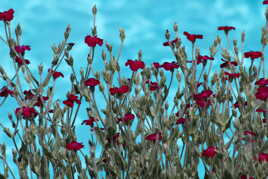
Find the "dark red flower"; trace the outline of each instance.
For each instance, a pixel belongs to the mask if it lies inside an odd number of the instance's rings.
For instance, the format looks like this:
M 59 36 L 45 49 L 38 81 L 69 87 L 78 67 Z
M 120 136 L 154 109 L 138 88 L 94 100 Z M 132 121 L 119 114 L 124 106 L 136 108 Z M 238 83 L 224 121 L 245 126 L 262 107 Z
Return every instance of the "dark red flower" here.
M 94 47 L 98 44 L 100 46 L 102 46 L 103 42 L 103 39 L 99 38 L 95 36 L 93 37 L 89 35 L 90 36 L 86 36 L 84 42 L 90 47 Z
M 118 121 L 123 121 L 121 122 L 127 123 L 135 118 L 135 116 L 133 114 L 129 113 L 125 114 L 126 115 L 122 118 L 119 118 Z
M 256 111 L 257 112 L 263 112 L 263 113 L 267 111 L 261 108 L 257 108 Z
M 257 89 L 257 93 L 255 93 L 255 96 L 257 99 L 265 101 L 268 97 L 268 87 L 266 86 L 262 87 L 260 87 Z
M 65 100 L 64 102 L 63 100 L 63 104 L 64 104 L 72 108 L 73 108 L 73 104 L 74 106 L 73 101 L 69 100 Z
M 240 106 L 238 102 L 238 100 L 234 105 L 235 108 L 238 108 Z M 247 105 L 247 101 L 246 103 L 245 101 L 244 106 Z
M 187 119 L 185 118 L 179 118 L 176 122 L 176 124 L 184 124 Z
M 202 152 L 202 156 L 209 157 L 213 158 L 217 153 L 217 151 L 216 147 L 212 146 L 209 147 L 205 150 Z
M 217 30 L 223 30 L 227 35 L 230 30 L 235 30 L 235 27 L 231 26 L 221 26 L 217 28 L 219 29 Z
M 151 141 L 162 140 L 163 137 L 161 132 L 156 132 L 158 133 L 154 133 L 149 135 L 145 137 L 145 139 Z
M 245 131 L 244 130 L 244 135 L 251 136 L 256 136 L 257 134 L 251 131 L 247 131 L 249 130 Z
M 177 38 L 171 41 L 168 41 L 163 43 L 163 46 L 169 46 L 170 43 L 173 47 L 174 46 L 176 42 L 180 40 L 181 39 Z
M 182 33 L 186 36 L 187 36 L 187 39 L 191 41 L 193 43 L 195 43 L 195 40 L 198 39 L 203 39 L 203 35 L 198 35 L 200 34 L 196 35 L 198 34 L 191 34 L 187 32 Z
M 17 63 L 19 67 L 24 64 L 24 63 L 28 65 L 29 63 L 30 65 L 30 61 L 28 59 L 24 59 L 17 57 L 16 56 L 15 60 Z
M 23 92 L 25 96 L 25 99 L 31 99 L 35 96 L 32 92 L 31 90 L 26 91 L 28 90 L 24 90 L 24 92 Z
M 69 100 L 73 102 L 76 102 L 77 104 L 81 104 L 81 101 L 77 98 L 79 97 L 72 94 L 70 94 L 67 96 L 68 100 Z
M 39 95 L 37 102 L 33 105 L 35 106 L 39 106 L 39 107 L 43 106 L 42 100 L 44 101 L 48 101 L 46 100 L 50 99 L 46 96 L 44 96 L 40 97 Z
M 90 126 L 93 127 L 94 122 L 97 122 L 98 120 L 92 117 L 91 116 L 88 120 L 84 120 L 82 123 L 82 125 L 85 124 Z
M 259 80 L 255 82 L 255 85 L 262 86 L 268 85 L 268 79 L 262 78 L 259 79 Z
M 38 115 L 37 111 L 32 107 L 25 107 L 25 106 L 21 108 L 16 108 L 15 112 L 17 116 L 18 115 L 22 115 L 24 119 L 28 118 L 35 117 Z
M 30 51 L 31 50 L 30 46 L 26 45 L 27 46 L 23 45 L 21 46 L 15 46 L 16 53 L 17 52 L 23 54 L 25 54 L 23 53 L 27 50 Z
M 9 90 L 6 86 L 2 88 L 0 92 L 0 96 L 3 97 L 7 97 L 8 95 L 12 95 L 15 93 L 11 90 Z
M 211 90 L 204 90 L 200 93 L 196 94 L 194 94 L 194 99 L 196 100 L 201 99 L 205 99 L 211 96 L 213 93 Z
M 132 60 L 129 59 L 125 64 L 125 66 L 130 66 L 131 70 L 133 71 L 137 71 L 138 69 L 142 69 L 146 66 L 145 65 L 143 61 L 135 60 L 136 61 Z
M 232 73 L 224 72 L 224 76 L 225 75 L 229 76 L 229 79 L 234 78 L 239 78 L 240 74 L 241 73 Z
M 265 162 L 263 161 L 268 162 L 268 154 L 266 153 L 259 153 L 258 158 L 258 160 L 261 162 Z
M 161 65 L 159 63 L 155 62 L 154 61 L 153 66 L 157 69 L 161 67 Z
M 152 91 L 154 91 L 160 88 L 161 87 L 159 87 L 157 82 L 150 82 L 149 90 Z
M 84 82 L 85 86 L 93 86 L 93 87 L 100 84 L 100 81 L 94 78 L 90 78 Z
M 75 151 L 79 150 L 85 146 L 81 143 L 75 142 L 77 141 L 73 141 L 70 143 L 66 144 L 66 149 Z
M 237 66 L 239 64 L 237 62 L 233 61 L 225 61 L 224 59 L 220 59 L 226 63 L 221 64 L 220 67 L 220 68 L 224 68 L 229 67 L 233 65 L 233 66 Z
M 179 67 L 179 65 L 175 62 L 174 61 L 171 63 L 167 62 L 163 62 L 165 63 L 160 66 L 165 69 L 167 71 L 172 71 L 176 68 L 177 70 Z
M 241 174 L 240 179 L 254 179 L 254 177 L 250 176 L 251 177 L 247 177 L 247 175 L 242 175 Z
M 119 89 L 118 87 L 117 93 L 119 94 L 123 94 L 128 92 L 129 91 L 129 87 L 126 85 L 121 86 Z
M 13 19 L 14 15 L 14 10 L 12 9 L 7 10 L 9 11 L 0 12 L 0 20 L 7 21 L 11 21 Z
M 253 60 L 256 58 L 262 57 L 262 52 L 258 51 L 248 51 L 250 52 L 245 52 L 244 54 L 245 58 L 251 58 Z
M 263 5 L 268 4 L 268 0 L 264 0 L 263 3 Z
M 214 58 L 213 57 L 209 57 L 205 55 L 206 56 L 202 56 L 201 55 L 197 56 L 197 64 L 203 63 L 204 64 L 205 64 L 207 60 L 214 60 Z

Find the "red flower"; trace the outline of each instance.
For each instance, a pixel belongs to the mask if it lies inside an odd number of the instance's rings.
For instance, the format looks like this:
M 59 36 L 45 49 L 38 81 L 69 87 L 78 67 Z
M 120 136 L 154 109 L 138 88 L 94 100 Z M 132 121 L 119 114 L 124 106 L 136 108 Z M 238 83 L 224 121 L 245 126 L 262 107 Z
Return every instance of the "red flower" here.
M 162 136 L 161 132 L 156 132 L 158 133 L 154 133 L 149 135 L 145 137 L 145 139 L 151 141 L 162 140 L 163 136 Z
M 202 156 L 209 157 L 213 158 L 217 153 L 217 151 L 216 147 L 212 146 L 209 147 L 205 150 L 202 152 Z
M 123 121 L 121 122 L 127 123 L 135 118 L 135 116 L 133 114 L 129 113 L 125 114 L 126 115 L 122 118 L 119 118 L 118 121 Z
M 265 161 L 268 162 L 268 154 L 266 153 L 259 153 L 258 158 L 259 161 L 261 162 Z
M 231 65 L 236 66 L 239 64 L 237 62 L 233 61 L 225 61 L 224 59 L 220 59 L 226 63 L 221 64 L 220 67 L 221 68 L 229 67 Z
M 257 112 L 265 112 L 267 111 L 261 108 L 257 108 L 256 111 Z
M 205 99 L 211 96 L 213 93 L 211 90 L 204 90 L 200 93 L 196 94 L 194 94 L 194 99 L 198 100 L 199 99 Z
M 0 92 L 0 96 L 3 97 L 7 97 L 9 95 L 13 95 L 14 92 L 11 90 L 9 90 L 6 86 L 2 88 Z
M 90 78 L 83 83 L 87 86 L 93 86 L 93 87 L 101 83 L 100 82 L 100 81 L 94 78 Z
M 163 43 L 163 46 L 169 46 L 170 43 L 173 47 L 177 41 L 181 39 L 177 38 L 175 39 L 172 41 L 171 42 L 169 41 Z
M 240 178 L 241 179 L 253 179 L 255 178 L 251 176 L 248 178 L 247 175 L 241 175 Z
M 22 114 L 24 119 L 26 118 L 35 117 L 36 117 L 38 113 L 36 111 L 33 107 L 24 107 L 20 108 L 16 108 L 15 112 L 17 116 L 18 115 Z
M 262 52 L 258 51 L 250 51 L 245 53 L 244 54 L 245 58 L 251 58 L 253 60 L 256 58 L 262 57 Z
M 167 71 L 173 71 L 176 67 L 176 69 L 180 67 L 179 66 L 176 62 L 168 63 L 170 62 L 163 62 L 165 63 L 160 66 L 165 69 Z
M 28 65 L 29 63 L 30 65 L 30 61 L 26 59 L 25 60 L 18 57 L 16 57 L 15 60 L 18 64 L 19 67 L 24 64 L 24 63 Z
M 182 33 L 186 36 L 187 36 L 187 39 L 191 41 L 193 43 L 195 43 L 195 40 L 198 39 L 203 39 L 203 35 L 199 35 L 198 33 L 198 35 L 194 34 L 191 34 L 187 32 Z
M 152 91 L 154 91 L 160 88 L 161 87 L 159 87 L 157 82 L 150 82 L 149 90 Z
M 219 29 L 217 30 L 224 30 L 224 31 L 227 35 L 230 30 L 235 30 L 235 27 L 231 26 L 221 26 L 217 28 Z
M 161 67 L 161 65 L 159 63 L 155 62 L 154 61 L 153 66 L 157 69 Z
M 257 134 L 251 131 L 244 131 L 244 135 L 251 136 L 256 136 Z
M 84 124 L 91 126 L 92 128 L 95 121 L 96 123 L 98 120 L 92 117 L 89 118 L 91 119 L 85 120 L 82 122 L 82 126 Z
M 268 0 L 264 0 L 263 3 L 263 5 L 268 4 Z
M 119 94 L 123 94 L 128 92 L 129 91 L 129 87 L 125 85 L 121 86 L 119 89 L 118 87 L 117 93 Z
M 146 66 L 145 65 L 143 61 L 141 61 L 135 60 L 135 61 L 129 59 L 125 64 L 125 66 L 130 66 L 130 67 L 132 71 L 137 71 L 139 68 L 142 69 Z
M 255 85 L 263 86 L 268 85 L 268 79 L 262 78 L 259 79 L 259 80 L 255 82 Z
M 31 50 L 30 46 L 26 45 L 27 46 L 23 45 L 21 46 L 15 46 L 16 53 L 17 52 L 23 54 L 25 54 L 23 53 L 27 50 L 30 51 Z
M 44 101 L 47 101 L 49 98 L 47 96 L 42 96 L 41 98 L 40 96 L 38 97 L 38 101 L 34 104 L 34 106 L 38 106 L 40 107 L 43 106 L 42 100 Z M 41 100 L 41 99 L 43 99 Z
M 66 148 L 69 150 L 74 150 L 75 151 L 79 150 L 85 146 L 81 143 L 79 143 L 75 141 L 72 142 L 67 144 L 66 143 Z
M 65 77 L 64 76 L 61 72 L 56 72 L 56 70 L 53 74 L 53 78 L 54 80 L 61 76 L 61 77 Z
M 14 15 L 12 14 L 14 14 L 14 10 L 12 9 L 7 10 L 9 11 L 0 12 L 0 20 L 7 21 L 11 21 L 13 19 Z
M 67 99 L 73 102 L 76 102 L 77 104 L 81 104 L 81 101 L 77 98 L 79 97 L 72 94 L 69 94 L 67 97 L 69 98 Z
M 23 94 L 25 95 L 25 99 L 31 99 L 35 96 L 31 91 L 31 90 L 26 91 L 28 90 L 24 90 Z
M 203 107 L 208 107 L 211 103 L 211 101 L 210 100 L 206 100 L 202 99 L 200 100 L 196 100 L 196 104 L 200 107 L 205 108 Z
M 257 99 L 265 101 L 268 97 L 268 87 L 266 86 L 264 87 L 259 87 L 257 90 L 257 94 L 256 92 L 255 96 Z
M 187 119 L 185 118 L 179 118 L 176 122 L 176 124 L 184 124 Z
M 207 61 L 208 60 L 214 60 L 214 58 L 213 57 L 209 57 L 205 55 L 206 56 L 202 56 L 200 55 L 198 56 L 197 57 L 197 64 L 198 64 L 202 62 L 203 63 Z
M 241 73 L 232 73 L 224 72 L 224 76 L 225 75 L 229 76 L 229 80 L 231 78 L 239 78 L 240 74 Z
M 89 35 L 90 36 L 86 36 L 84 42 L 90 47 L 94 47 L 98 44 L 100 46 L 102 46 L 103 42 L 103 39 L 101 39 L 97 37 L 96 36 L 92 37 Z
M 62 101 L 64 102 L 62 103 L 72 108 L 74 104 L 73 105 L 73 101 L 69 100 L 64 100 L 66 101 Z
M 235 108 L 238 108 L 240 106 L 238 102 L 238 100 L 234 105 Z M 247 101 L 246 103 L 245 101 L 244 106 L 247 105 Z

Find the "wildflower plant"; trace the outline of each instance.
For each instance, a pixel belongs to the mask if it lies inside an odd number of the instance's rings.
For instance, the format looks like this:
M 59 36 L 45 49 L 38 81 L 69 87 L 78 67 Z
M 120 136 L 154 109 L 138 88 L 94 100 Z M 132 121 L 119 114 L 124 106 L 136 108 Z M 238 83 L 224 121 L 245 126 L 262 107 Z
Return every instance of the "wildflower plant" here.
M 4 25 L 5 36 L 0 39 L 9 47 L 11 60 L 15 68 L 16 73 L 12 78 L 0 64 L 0 76 L 7 84 L 1 88 L 0 96 L 3 100 L 1 104 L 8 98 L 14 98 L 19 106 L 11 113 L 7 117 L 12 125 L 12 130 L 1 124 L 2 129 L 16 147 L 12 151 L 13 161 L 18 167 L 20 178 L 28 178 L 28 171 L 33 175 L 42 178 L 51 178 L 49 169 L 52 165 L 54 178 L 74 178 L 78 173 L 78 178 L 98 178 L 98 171 L 105 171 L 107 178 L 198 178 L 197 166 L 201 162 L 205 169 L 205 178 L 254 178 L 263 179 L 268 176 L 268 144 L 267 139 L 268 131 L 267 127 L 268 103 L 268 81 L 264 63 L 265 57 L 264 50 L 267 44 L 268 31 L 265 26 L 262 30 L 261 42 L 262 50 L 244 52 L 243 47 L 245 43 L 245 32 L 241 36 L 242 48 L 238 49 L 237 40 L 233 40 L 233 49 L 230 45 L 229 35 L 236 28 L 231 26 L 219 26 L 218 30 L 223 31 L 230 49 L 222 49 L 221 60 L 215 57 L 222 39 L 218 36 L 210 48 L 210 55 L 201 54 L 197 45 L 199 40 L 204 39 L 202 34 L 192 34 L 186 31 L 179 37 L 178 25 L 174 24 L 173 29 L 176 35 L 172 39 L 169 29 L 165 34 L 166 40 L 163 44 L 163 48 L 169 48 L 174 56 L 174 61 L 160 64 L 156 61 L 150 66 L 146 66 L 142 59 L 142 52 L 138 52 L 138 59 L 120 59 L 121 49 L 118 56 L 114 56 L 111 45 L 102 37 L 98 35 L 95 23 L 97 9 L 95 5 L 92 9 L 94 21 L 91 33 L 86 35 L 84 41 L 89 50 L 86 67 L 80 70 L 80 76 L 74 71 L 74 60 L 70 53 L 75 43 L 67 41 L 71 31 L 70 25 L 66 29 L 63 42 L 52 48 L 54 56 L 45 78 L 38 81 L 29 68 L 30 60 L 24 58 L 31 50 L 30 45 L 21 45 L 19 40 L 22 35 L 22 30 L 19 24 L 15 30 L 15 39 L 11 33 L 11 25 L 15 11 L 11 9 L 0 13 L 0 19 Z M 76 136 L 75 129 L 75 123 L 80 106 L 84 102 L 88 104 L 86 112 L 87 116 L 81 124 L 89 127 L 97 140 L 93 140 L 91 135 L 88 139 L 89 147 L 86 154 L 81 149 L 85 147 Z M 56 70 L 63 60 L 67 63 L 71 70 L 70 80 L 71 88 L 63 102 L 54 98 L 55 84 L 59 79 L 68 75 Z M 4 170 L 1 174 L 2 178 L 12 177 L 17 178 L 7 162 L 6 145 L 0 144 L 0 158 L 4 165 Z M 100 48 L 105 70 L 91 75 L 93 61 Z M 167 99 L 175 75 L 179 84 L 178 89 L 174 97 L 174 105 L 169 115 L 167 111 L 170 103 Z M 104 97 L 106 104 L 103 109 L 98 109 L 95 95 L 97 87 Z M 192 54 L 188 55 L 182 45 L 181 38 L 187 38 L 191 44 Z M 218 72 L 211 73 L 212 65 L 217 60 L 223 61 Z M 121 68 L 129 68 L 132 72 L 132 76 L 123 76 L 119 73 Z M 31 88 L 27 88 L 20 83 L 20 71 Z M 120 29 L 119 35 L 122 47 L 126 37 L 124 30 Z M 102 145 L 102 152 L 100 157 L 96 157 L 96 145 Z M 249 69 L 244 68 L 244 59 L 252 61 Z M 40 76 L 44 74 L 44 68 L 41 64 L 37 69 Z M 114 85 L 114 73 L 118 73 L 118 85 Z M 125 60 L 125 66 L 120 68 L 118 60 Z M 171 74 L 171 79 L 166 86 L 166 74 Z M 201 65 L 201 73 L 197 76 L 197 70 Z M 182 146 L 178 145 L 178 141 L 183 142 Z M 136 142 L 138 138 L 142 138 L 140 142 Z M 256 65 L 260 60 L 262 65 Z M 106 116 L 101 118 L 101 112 Z M 186 63 L 192 64 L 189 68 Z M 224 140 L 227 134 L 228 141 Z M 238 56 L 241 51 L 243 56 Z M 103 81 L 99 78 L 102 74 Z M 137 125 L 133 126 L 136 119 Z M 14 140 L 17 135 L 19 140 Z M 86 164 L 84 169 L 82 163 Z M 264 5 L 268 3 L 263 1 Z

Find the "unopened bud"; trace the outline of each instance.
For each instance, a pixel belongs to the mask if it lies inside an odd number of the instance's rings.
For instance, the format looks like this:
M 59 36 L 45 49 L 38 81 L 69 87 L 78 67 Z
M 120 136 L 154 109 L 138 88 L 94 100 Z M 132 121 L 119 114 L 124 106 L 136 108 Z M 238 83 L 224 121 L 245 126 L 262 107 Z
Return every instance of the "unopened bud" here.
M 41 63 L 38 67 L 38 73 L 41 77 L 43 70 L 43 65 Z
M 141 61 L 142 59 L 142 50 L 139 50 L 138 55 L 138 60 Z
M 104 50 L 102 50 L 102 58 L 104 62 L 106 59 L 106 54 Z
M 64 36 L 65 40 L 67 40 L 69 36 L 71 29 L 70 25 L 68 23 L 65 33 L 64 31 Z
M 102 92 L 104 92 L 104 87 L 101 83 L 99 86 L 99 90 Z
M 106 43 L 106 47 L 109 52 L 111 53 L 112 51 L 112 46 L 110 44 Z
M 95 15 L 97 14 L 97 9 L 95 4 L 92 9 L 92 14 Z
M 178 32 L 178 27 L 177 23 L 174 23 L 173 28 L 174 31 L 177 32 Z
M 120 29 L 119 32 L 120 30 L 120 36 L 119 34 L 121 41 L 122 43 L 125 39 L 125 33 L 124 29 Z
M 165 36 L 168 41 L 170 38 L 170 34 L 168 30 L 166 30 Z
M 241 37 L 241 42 L 244 43 L 245 41 L 245 32 L 242 32 Z
M 18 24 L 15 30 L 16 37 L 17 36 L 21 36 L 22 32 L 20 25 L 21 24 Z

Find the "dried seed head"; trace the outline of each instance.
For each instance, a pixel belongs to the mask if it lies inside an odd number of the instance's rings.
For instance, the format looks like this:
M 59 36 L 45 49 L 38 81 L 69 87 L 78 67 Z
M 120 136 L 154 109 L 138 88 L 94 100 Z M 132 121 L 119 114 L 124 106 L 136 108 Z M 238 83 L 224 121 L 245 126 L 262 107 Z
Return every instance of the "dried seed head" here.
M 245 41 L 245 32 L 242 32 L 241 37 L 241 42 L 244 43 Z
M 43 70 L 43 64 L 40 64 L 38 67 L 38 73 L 41 77 Z
M 231 58 L 228 51 L 226 50 L 228 49 L 223 49 L 223 52 L 221 53 L 222 57 L 230 61 L 231 59 Z
M 68 23 L 65 33 L 64 31 L 64 36 L 65 40 L 67 40 L 71 31 L 71 28 L 69 24 Z
M 92 14 L 95 15 L 97 14 L 97 9 L 95 4 L 92 9 Z
M 104 62 L 106 59 L 106 54 L 104 50 L 102 50 L 102 58 Z
M 216 41 L 217 39 L 217 44 L 220 44 L 221 42 L 221 40 L 219 36 L 217 36 Z
M 22 30 L 20 24 L 18 24 L 15 30 L 16 37 L 17 36 L 21 36 L 22 32 Z
M 125 30 L 124 29 L 120 29 L 119 31 L 120 33 L 119 37 L 120 37 L 122 44 L 125 39 Z
M 165 37 L 168 41 L 170 38 L 170 34 L 168 29 L 167 28 L 165 35 Z
M 174 23 L 173 28 L 174 32 L 178 32 L 178 27 L 177 23 Z

